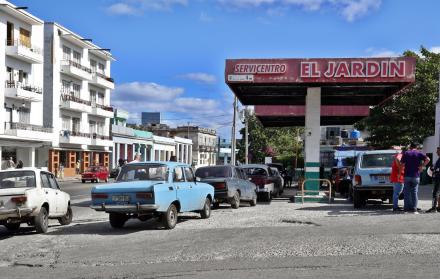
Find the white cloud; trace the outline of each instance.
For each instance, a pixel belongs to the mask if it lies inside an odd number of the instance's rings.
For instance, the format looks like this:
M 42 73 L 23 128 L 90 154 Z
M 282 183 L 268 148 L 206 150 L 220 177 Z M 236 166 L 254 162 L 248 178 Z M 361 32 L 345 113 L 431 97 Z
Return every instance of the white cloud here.
M 430 50 L 430 51 L 435 53 L 440 54 L 440 46 L 433 46 L 435 47 L 431 47 Z
M 111 14 L 118 15 L 136 15 L 137 13 L 136 9 L 135 9 L 127 4 L 123 3 L 115 3 L 107 8 L 107 12 Z
M 205 12 L 201 12 L 200 17 L 199 16 L 200 21 L 205 22 L 210 22 L 214 19 Z
M 318 11 L 327 8 L 338 11 L 347 21 L 351 22 L 364 16 L 372 10 L 375 10 L 379 8 L 382 0 L 217 0 L 220 4 L 229 9 L 258 8 L 266 8 L 269 15 L 277 16 L 284 13 L 286 8 L 298 8 L 310 11 Z
M 188 6 L 188 0 L 122 0 L 109 6 L 107 10 L 110 14 L 119 15 L 136 15 L 141 14 L 146 11 L 167 11 L 171 10 L 175 6 Z
M 178 87 L 170 87 L 154 83 L 142 82 L 131 82 L 118 85 L 112 93 L 112 105 L 130 113 L 130 122 L 140 123 L 141 116 L 141 112 L 146 111 L 158 111 L 168 115 L 173 115 L 165 118 L 163 122 L 171 126 L 186 125 L 189 121 L 191 125 L 198 125 L 209 128 L 218 129 L 221 134 L 227 136 L 227 131 L 230 130 L 230 123 L 232 120 L 232 104 L 228 95 L 228 101 L 205 98 L 190 97 L 185 95 L 185 89 Z M 226 94 L 222 97 L 226 98 Z
M 212 75 L 205 73 L 198 72 L 196 73 L 190 73 L 184 74 L 179 76 L 179 78 L 196 81 L 202 83 L 206 83 L 208 84 L 217 82 L 216 81 L 216 77 L 213 75 Z
M 384 49 L 367 48 L 366 53 L 371 57 L 397 57 L 402 55 L 402 54 L 395 51 Z

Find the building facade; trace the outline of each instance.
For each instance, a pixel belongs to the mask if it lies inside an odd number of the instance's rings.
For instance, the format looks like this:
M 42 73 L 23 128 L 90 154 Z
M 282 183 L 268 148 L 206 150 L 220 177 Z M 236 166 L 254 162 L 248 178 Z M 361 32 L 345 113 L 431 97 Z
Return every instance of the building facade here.
M 51 147 L 47 149 L 48 157 L 48 169 L 57 174 L 62 168 L 64 176 L 71 176 L 75 174 L 75 166 L 79 161 L 81 171 L 93 164 L 98 164 L 109 167 L 110 163 L 110 149 L 113 145 L 110 134 L 110 120 L 113 116 L 113 110 L 110 106 L 110 93 L 114 86 L 113 80 L 110 76 L 110 66 L 113 59 L 110 53 L 62 26 L 56 23 L 44 23 L 44 122 L 53 127 L 54 137 Z
M 46 151 L 52 140 L 52 125 L 43 121 L 43 58 L 44 26 L 43 21 L 7 2 L 0 0 L 0 101 L 3 105 L 0 111 L 0 154 L 1 162 L 0 166 L 3 170 L 10 157 L 16 165 L 21 160 L 24 167 L 47 167 L 47 158 Z
M 196 167 L 208 166 L 212 165 L 216 165 L 217 157 L 217 140 L 216 131 L 211 129 L 204 128 L 196 126 L 178 126 L 174 131 L 174 135 L 180 137 L 191 139 L 193 144 L 192 149 L 192 164 Z

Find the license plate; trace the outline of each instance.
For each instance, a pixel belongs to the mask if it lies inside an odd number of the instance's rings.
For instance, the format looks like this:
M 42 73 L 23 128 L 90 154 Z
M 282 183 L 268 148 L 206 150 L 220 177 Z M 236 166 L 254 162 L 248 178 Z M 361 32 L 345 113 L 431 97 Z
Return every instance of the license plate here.
M 375 180 L 379 182 L 389 182 L 389 175 L 375 175 L 371 177 L 374 179 L 372 180 Z
M 128 202 L 130 200 L 129 197 L 130 196 L 124 195 L 114 195 L 116 196 L 112 196 L 112 201 L 117 202 Z

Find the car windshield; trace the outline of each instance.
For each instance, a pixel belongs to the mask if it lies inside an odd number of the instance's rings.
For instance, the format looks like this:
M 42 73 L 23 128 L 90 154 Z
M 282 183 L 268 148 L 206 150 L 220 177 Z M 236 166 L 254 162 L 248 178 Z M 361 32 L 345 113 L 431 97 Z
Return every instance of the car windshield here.
M 0 172 L 0 187 L 1 189 L 10 188 L 23 188 L 34 187 L 36 186 L 35 179 L 35 173 L 32 171 L 11 171 L 9 172 Z
M 243 169 L 246 173 L 249 176 L 253 176 L 257 175 L 266 176 L 267 174 L 266 170 L 262 168 L 243 168 Z
M 395 154 L 388 153 L 390 154 L 366 154 L 362 156 L 361 167 L 362 168 L 378 168 L 391 167 L 394 157 Z
M 125 164 L 122 168 L 120 173 L 117 178 L 117 182 L 137 181 L 141 180 L 160 181 L 167 181 L 168 170 L 166 165 L 162 164 Z
M 196 177 L 203 179 L 210 178 L 219 178 L 230 177 L 231 175 L 230 167 L 220 166 L 216 167 L 204 167 L 197 169 L 195 173 Z

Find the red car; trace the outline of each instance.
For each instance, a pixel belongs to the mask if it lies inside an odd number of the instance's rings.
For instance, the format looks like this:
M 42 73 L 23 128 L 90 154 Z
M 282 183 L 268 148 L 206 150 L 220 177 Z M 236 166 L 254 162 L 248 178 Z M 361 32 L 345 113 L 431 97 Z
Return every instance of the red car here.
M 93 182 L 97 182 L 98 184 L 101 180 L 102 181 L 108 182 L 109 175 L 109 171 L 105 167 L 99 166 L 92 166 L 87 169 L 87 171 L 81 174 L 82 183 L 84 183 L 89 180 L 93 183 Z

